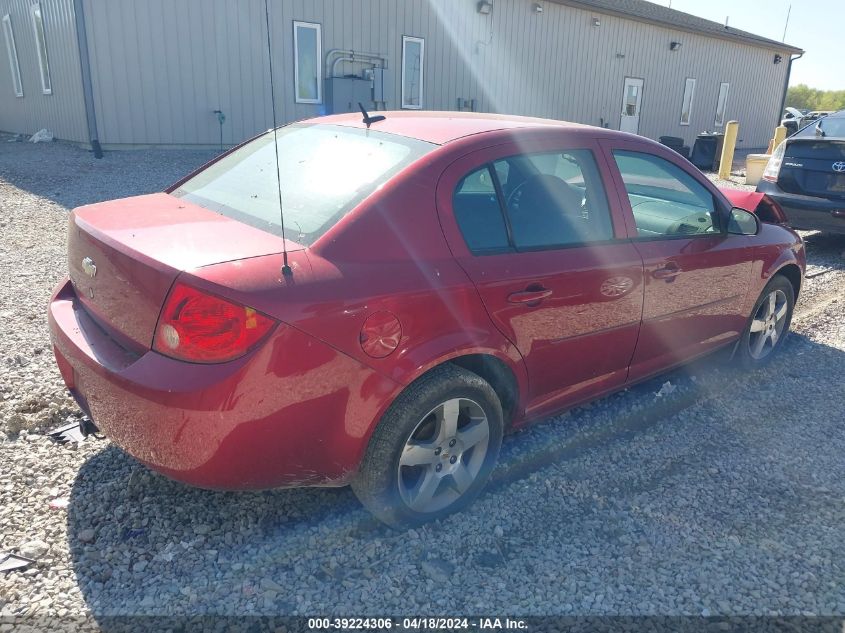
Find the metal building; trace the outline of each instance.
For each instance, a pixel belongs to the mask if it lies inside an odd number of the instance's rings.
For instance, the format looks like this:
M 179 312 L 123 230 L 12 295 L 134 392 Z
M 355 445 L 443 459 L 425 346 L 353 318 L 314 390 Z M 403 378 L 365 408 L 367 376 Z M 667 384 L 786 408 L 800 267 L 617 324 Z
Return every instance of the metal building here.
M 490 111 L 555 118 L 632 131 L 653 138 L 665 135 L 682 137 L 689 145 L 702 130 L 717 131 L 730 119 L 740 120 L 740 147 L 765 147 L 780 113 L 792 58 L 800 49 L 641 0 L 268 0 L 270 33 L 279 123 L 354 108 L 360 100 L 371 110 L 407 108 Z M 234 144 L 272 126 L 265 0 L 0 0 L 5 61 L 0 61 L 0 131 L 29 134 L 46 127 L 58 138 L 87 145 L 95 138 L 105 147 L 170 146 Z

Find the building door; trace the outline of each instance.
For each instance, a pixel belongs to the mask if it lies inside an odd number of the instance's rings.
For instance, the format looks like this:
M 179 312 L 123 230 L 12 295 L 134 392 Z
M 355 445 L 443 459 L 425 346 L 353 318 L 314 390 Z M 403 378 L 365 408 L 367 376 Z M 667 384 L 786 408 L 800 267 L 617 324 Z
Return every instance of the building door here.
M 624 81 L 624 86 L 621 119 L 619 128 L 621 131 L 638 134 L 644 79 L 626 77 Z

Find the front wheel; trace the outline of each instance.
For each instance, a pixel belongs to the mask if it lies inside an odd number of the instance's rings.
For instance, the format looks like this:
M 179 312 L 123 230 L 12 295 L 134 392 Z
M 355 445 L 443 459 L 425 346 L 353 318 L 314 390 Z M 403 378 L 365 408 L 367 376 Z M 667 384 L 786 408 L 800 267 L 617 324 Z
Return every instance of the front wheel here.
M 740 340 L 737 355 L 741 364 L 747 367 L 760 366 L 770 361 L 774 353 L 782 344 L 788 332 L 794 308 L 794 291 L 791 283 L 784 276 L 777 275 L 768 283 L 754 307 L 752 315 Z
M 480 492 L 496 464 L 503 434 L 503 418 L 501 404 L 492 387 L 476 374 L 455 366 L 445 365 L 420 378 L 401 394 L 382 418 L 372 436 L 358 474 L 352 484 L 353 491 L 365 507 L 384 523 L 394 527 L 410 527 L 440 518 L 466 507 Z

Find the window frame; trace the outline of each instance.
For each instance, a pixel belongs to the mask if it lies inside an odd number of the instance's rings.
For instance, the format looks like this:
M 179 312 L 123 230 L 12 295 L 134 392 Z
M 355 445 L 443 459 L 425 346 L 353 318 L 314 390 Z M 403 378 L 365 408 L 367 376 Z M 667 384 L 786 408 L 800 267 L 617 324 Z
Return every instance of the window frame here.
M 587 248 L 618 243 L 629 238 L 617 237 L 617 221 L 614 214 L 610 191 L 600 160 L 601 152 L 598 148 L 585 145 L 542 150 L 541 149 L 509 154 L 490 159 L 468 170 L 458 178 L 452 192 L 453 197 L 460 183 L 469 175 L 486 168 L 492 179 L 499 208 L 503 218 L 508 243 L 506 247 L 479 249 L 471 248 L 458 222 L 452 205 L 450 209 L 458 231 L 468 252 L 473 256 L 531 253 L 578 248 Z M 593 160 L 597 177 L 596 186 L 602 189 L 612 235 L 608 239 L 585 242 L 578 242 L 521 247 L 516 245 L 506 200 L 496 163 L 505 162 L 518 157 L 528 157 L 533 155 L 562 154 L 573 151 L 584 151 L 589 152 Z
M 30 5 L 30 17 L 34 35 L 37 55 L 39 64 L 39 72 L 41 81 L 42 91 L 43 95 L 53 95 L 52 82 L 47 43 L 46 32 L 44 17 L 40 2 L 35 2 Z M 36 20 L 36 12 L 40 18 L 40 32 L 39 29 L 39 24 Z M 39 44 L 39 38 L 43 43 L 44 51 L 42 55 L 42 48 Z
M 19 61 L 10 14 L 5 14 L 0 21 L 3 26 L 4 37 L 12 78 L 12 85 L 14 93 L 17 98 L 24 98 L 24 93 Z
M 682 96 L 681 110 L 679 120 L 679 125 L 687 127 L 691 124 L 692 111 L 694 102 L 696 83 L 696 78 L 692 77 L 686 77 L 684 85 L 684 90 Z M 690 94 L 687 113 L 687 121 L 684 123 L 684 106 L 687 100 L 687 94 L 688 90 Z
M 322 48 L 322 27 L 321 23 L 293 20 L 293 37 L 294 91 L 295 103 L 302 104 L 318 105 L 323 103 L 323 71 Z M 317 95 L 315 99 L 300 96 L 299 89 L 300 67 L 299 60 L 299 28 L 308 29 L 313 29 L 316 33 L 316 77 Z
M 679 164 L 660 154 L 647 151 L 642 148 L 636 148 L 624 146 L 612 146 L 607 149 L 609 161 L 619 179 L 619 183 L 622 188 L 619 195 L 626 206 L 632 223 L 629 231 L 629 240 L 637 242 L 711 238 L 718 237 L 722 238 L 728 235 L 724 207 L 714 193 L 692 173 Z M 659 159 L 675 167 L 697 184 L 710 196 L 713 206 L 714 227 L 719 230 L 707 233 L 682 234 L 672 235 L 667 234 L 655 235 L 640 235 L 631 203 L 627 187 L 624 181 L 624 177 L 616 159 L 616 152 L 622 152 L 632 154 L 641 154 Z M 631 230 L 635 235 L 630 235 Z
M 724 126 L 725 122 L 729 96 L 730 86 L 730 82 L 720 82 L 719 92 L 717 98 L 716 110 L 714 118 L 714 126 L 720 128 Z M 720 113 L 719 110 L 720 102 L 722 102 L 722 93 L 724 89 L 724 93 L 723 108 L 721 114 L 721 121 L 719 117 Z
M 402 35 L 402 56 L 401 91 L 401 109 L 421 110 L 424 109 L 424 74 L 425 52 L 425 38 L 414 36 Z M 419 85 L 419 104 L 409 104 L 406 100 L 405 82 L 406 64 L 406 47 L 409 42 L 418 43 L 420 46 L 420 62 Z

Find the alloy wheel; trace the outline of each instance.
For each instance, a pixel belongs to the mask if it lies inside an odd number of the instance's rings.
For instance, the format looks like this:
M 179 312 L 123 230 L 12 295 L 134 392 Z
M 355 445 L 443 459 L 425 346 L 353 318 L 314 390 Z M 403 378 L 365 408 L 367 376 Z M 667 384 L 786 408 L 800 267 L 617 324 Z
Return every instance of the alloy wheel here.
M 490 438 L 490 425 L 484 410 L 475 401 L 465 398 L 454 398 L 441 403 L 420 420 L 404 446 L 398 464 L 398 484 L 402 500 L 411 510 L 421 513 L 431 513 L 444 509 L 459 499 L 474 483 L 485 462 Z
M 750 326 L 750 334 L 748 338 L 749 352 L 752 358 L 760 360 L 768 356 L 774 349 L 782 337 L 788 311 L 788 301 L 785 293 L 781 290 L 775 289 L 770 292 L 761 303 L 754 316 Z

